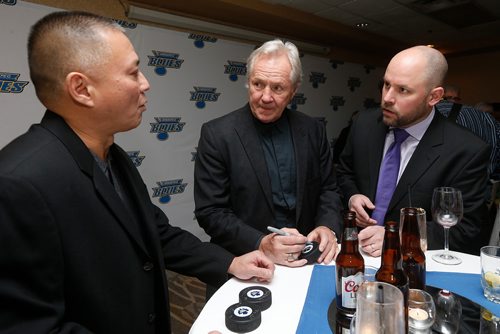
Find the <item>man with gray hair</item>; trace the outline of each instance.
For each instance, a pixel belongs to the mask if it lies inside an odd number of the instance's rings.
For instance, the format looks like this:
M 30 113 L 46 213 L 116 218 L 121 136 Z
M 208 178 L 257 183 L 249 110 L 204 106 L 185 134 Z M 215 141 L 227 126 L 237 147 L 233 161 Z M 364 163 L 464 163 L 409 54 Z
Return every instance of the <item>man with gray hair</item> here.
M 444 244 L 443 229 L 437 222 L 432 221 L 431 202 L 434 187 L 444 186 L 457 188 L 462 192 L 464 209 L 462 220 L 450 230 L 450 249 L 479 255 L 479 248 L 488 241 L 481 239 L 481 229 L 491 230 L 487 222 L 484 190 L 486 185 L 488 161 L 490 147 L 479 138 L 467 130 L 448 120 L 435 110 L 436 104 L 442 99 L 444 91 L 442 84 L 448 68 L 446 59 L 438 50 L 425 46 L 417 46 L 402 51 L 393 57 L 386 68 L 382 90 L 381 109 L 372 109 L 359 113 L 352 125 L 349 136 L 338 167 L 339 185 L 350 209 L 357 212 L 357 225 L 363 228 L 358 235 L 360 246 L 367 255 L 380 256 L 384 237 L 384 225 L 386 221 L 399 221 L 401 208 L 410 206 L 424 208 L 427 214 L 427 237 L 429 249 L 442 249 Z M 393 156 L 398 156 L 398 163 L 386 169 Z
M 211 241 L 236 254 L 241 254 L 259 248 L 276 263 L 292 267 L 302 266 L 308 262 L 298 258 L 307 241 L 317 241 L 322 252 L 317 262 L 331 263 L 337 251 L 337 240 L 334 233 L 341 233 L 341 203 L 336 184 L 331 152 L 324 124 L 302 113 L 287 108 L 300 84 L 302 75 L 301 64 L 298 49 L 291 43 L 273 39 L 252 52 L 247 61 L 247 84 L 249 101 L 245 106 L 217 119 L 210 121 L 202 126 L 196 159 L 194 192 L 196 209 L 195 213 L 199 224 L 211 237 Z M 284 230 L 288 235 L 284 236 L 266 231 L 267 225 Z

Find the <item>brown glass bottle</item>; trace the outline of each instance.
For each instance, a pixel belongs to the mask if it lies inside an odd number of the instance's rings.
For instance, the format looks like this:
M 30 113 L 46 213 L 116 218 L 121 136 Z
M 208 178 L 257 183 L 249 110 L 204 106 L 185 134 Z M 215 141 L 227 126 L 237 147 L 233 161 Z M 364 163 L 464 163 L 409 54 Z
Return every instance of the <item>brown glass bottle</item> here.
M 336 296 L 337 310 L 342 314 L 351 317 L 354 313 L 356 309 L 356 294 L 360 285 L 363 281 L 364 265 L 364 260 L 358 249 L 358 231 L 355 221 L 356 213 L 352 211 L 348 211 L 344 213 L 344 227 L 341 239 L 341 249 L 336 259 Z
M 426 259 L 420 243 L 420 235 L 417 217 L 418 213 L 418 208 L 410 208 L 402 208 L 402 222 L 401 247 L 403 262 L 403 269 L 408 277 L 410 289 L 416 289 L 425 290 L 426 282 Z
M 335 330 L 334 334 L 355 334 L 350 332 L 350 326 L 352 319 L 352 317 L 347 316 L 337 311 L 336 313 Z
M 408 307 L 409 287 L 407 275 L 405 273 L 402 266 L 402 258 L 399 233 L 399 223 L 392 221 L 385 222 L 385 231 L 381 259 L 381 265 L 375 276 L 376 281 L 389 283 L 397 287 L 402 291 L 404 299 L 406 331 L 408 333 Z

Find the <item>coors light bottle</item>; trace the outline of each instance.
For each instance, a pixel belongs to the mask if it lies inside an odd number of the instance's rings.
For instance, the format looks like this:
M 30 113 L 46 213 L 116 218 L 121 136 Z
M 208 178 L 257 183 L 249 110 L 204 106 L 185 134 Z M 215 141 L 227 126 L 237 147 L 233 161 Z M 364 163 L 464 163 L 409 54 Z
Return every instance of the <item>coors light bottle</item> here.
M 355 221 L 356 213 L 352 211 L 348 211 L 344 213 L 344 227 L 341 242 L 341 249 L 336 259 L 336 300 L 338 312 L 351 318 L 356 310 L 356 294 L 359 287 L 363 281 L 364 267 L 364 260 L 358 249 L 358 231 Z

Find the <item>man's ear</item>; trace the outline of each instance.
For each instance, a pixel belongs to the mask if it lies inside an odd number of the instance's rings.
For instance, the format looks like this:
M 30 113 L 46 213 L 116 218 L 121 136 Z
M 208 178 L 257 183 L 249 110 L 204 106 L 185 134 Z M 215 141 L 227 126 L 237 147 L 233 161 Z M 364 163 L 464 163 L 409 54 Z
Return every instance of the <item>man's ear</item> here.
M 440 101 L 441 101 L 444 95 L 444 88 L 442 87 L 437 87 L 433 89 L 432 89 L 429 95 L 429 104 L 430 106 L 434 106 L 436 104 Z
M 72 100 L 79 104 L 89 107 L 94 107 L 94 101 L 92 92 L 93 88 L 89 79 L 87 76 L 79 72 L 71 72 L 66 76 L 65 85 L 68 93 Z

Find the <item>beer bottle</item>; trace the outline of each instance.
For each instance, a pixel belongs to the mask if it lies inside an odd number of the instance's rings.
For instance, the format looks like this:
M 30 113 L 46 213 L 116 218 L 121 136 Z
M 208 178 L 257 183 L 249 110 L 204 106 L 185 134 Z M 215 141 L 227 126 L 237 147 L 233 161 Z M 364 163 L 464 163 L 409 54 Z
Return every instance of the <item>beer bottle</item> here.
M 341 249 L 336 259 L 336 300 L 338 312 L 351 318 L 356 309 L 356 294 L 360 284 L 363 282 L 364 264 L 364 260 L 358 249 L 358 231 L 355 221 L 356 213 L 352 211 L 348 211 L 344 213 L 344 227 L 341 239 Z
M 410 289 L 416 289 L 425 290 L 426 272 L 426 259 L 420 243 L 420 235 L 418 221 L 418 208 L 410 208 L 402 208 L 402 218 L 401 222 L 402 226 L 401 244 L 401 248 L 403 260 L 403 269 L 408 277 Z
M 398 223 L 393 221 L 389 221 L 385 223 L 385 231 L 381 259 L 381 265 L 375 276 L 376 281 L 389 283 L 399 288 L 403 292 L 406 322 L 406 332 L 408 332 L 408 306 L 409 288 L 408 279 L 402 267 L 402 257 L 400 244 L 399 229 Z

